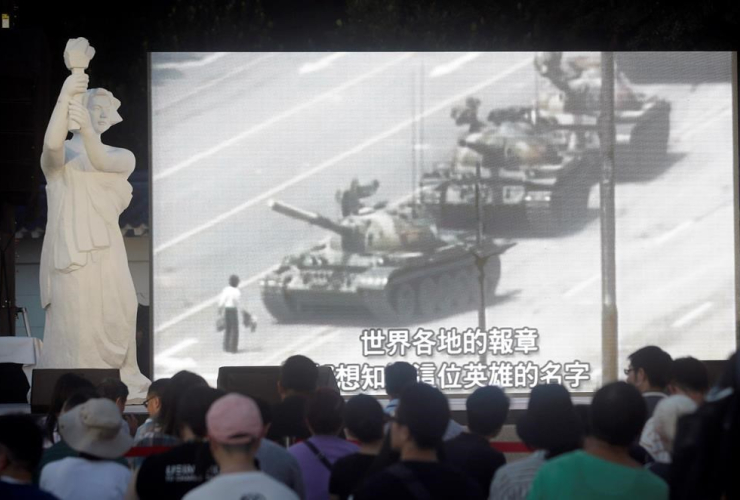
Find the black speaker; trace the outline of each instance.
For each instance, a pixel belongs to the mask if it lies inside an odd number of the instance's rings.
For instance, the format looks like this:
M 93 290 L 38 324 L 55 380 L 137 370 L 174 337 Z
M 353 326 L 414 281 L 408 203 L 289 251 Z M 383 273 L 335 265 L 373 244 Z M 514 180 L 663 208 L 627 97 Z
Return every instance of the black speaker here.
M 118 369 L 34 369 L 32 373 L 31 398 L 31 412 L 34 414 L 42 414 L 47 413 L 51 403 L 54 388 L 59 377 L 67 373 L 73 373 L 88 380 L 96 387 L 101 381 L 107 378 L 111 378 L 120 379 L 120 374 Z
M 230 367 L 220 367 L 217 380 L 217 387 L 228 392 L 237 392 L 253 398 L 258 398 L 272 405 L 276 404 L 281 400 L 277 388 L 281 366 L 232 366 Z M 328 387 L 340 391 L 334 374 L 330 366 L 319 366 L 317 387 Z
M 708 373 L 709 382 L 710 388 L 716 384 L 729 366 L 728 360 L 702 360 L 707 369 Z
M 0 363 L 0 404 L 18 403 L 27 404 L 27 395 L 29 388 L 29 384 L 26 376 L 22 369 L 24 365 L 13 363 Z

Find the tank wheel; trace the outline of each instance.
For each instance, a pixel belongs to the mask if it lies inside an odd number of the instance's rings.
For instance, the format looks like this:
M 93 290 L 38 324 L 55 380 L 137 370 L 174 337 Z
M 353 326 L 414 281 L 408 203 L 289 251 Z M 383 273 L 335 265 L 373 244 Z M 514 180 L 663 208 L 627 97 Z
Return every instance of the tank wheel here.
M 438 291 L 439 291 L 437 283 L 430 276 L 421 281 L 418 288 L 418 303 L 420 314 L 425 317 L 433 316 L 436 313 L 439 299 Z
M 417 296 L 413 286 L 409 283 L 403 283 L 393 292 L 392 304 L 398 319 L 402 321 L 411 320 L 416 316 Z
M 458 304 L 454 289 L 455 283 L 451 273 L 444 273 L 438 278 L 437 285 L 437 310 L 440 315 L 444 316 L 449 314 L 458 308 Z
M 591 184 L 585 165 L 581 170 L 569 176 L 563 180 L 562 186 L 556 188 L 556 211 L 561 223 L 561 228 L 581 225 L 586 221 L 588 213 L 588 203 Z
M 528 223 L 533 232 L 539 235 L 547 235 L 555 233 L 560 223 L 555 215 L 551 200 L 550 204 L 525 205 L 525 215 Z
M 462 270 L 458 270 L 452 278 L 451 293 L 455 309 L 465 309 L 475 303 L 475 288 L 476 282 L 473 272 Z
M 468 282 L 468 296 L 470 299 L 470 305 L 477 307 L 480 294 L 480 283 L 478 283 L 478 268 L 472 267 L 463 271 Z
M 644 169 L 650 170 L 656 167 L 664 160 L 667 153 L 669 137 L 670 137 L 670 121 L 669 114 L 665 113 L 655 117 L 648 122 L 638 125 L 633 129 L 631 143 L 631 149 L 630 153 L 634 163 L 634 167 L 639 170 Z
M 588 203 L 591 185 L 588 172 L 584 167 L 578 171 L 560 180 L 553 190 L 549 203 L 541 202 L 536 205 L 525 205 L 526 216 L 531 228 L 539 235 L 551 235 L 571 227 L 583 225 L 587 221 L 588 211 Z
M 296 312 L 291 306 L 282 288 L 274 288 L 264 288 L 262 291 L 262 299 L 265 307 L 278 323 L 289 323 L 295 321 L 297 316 Z

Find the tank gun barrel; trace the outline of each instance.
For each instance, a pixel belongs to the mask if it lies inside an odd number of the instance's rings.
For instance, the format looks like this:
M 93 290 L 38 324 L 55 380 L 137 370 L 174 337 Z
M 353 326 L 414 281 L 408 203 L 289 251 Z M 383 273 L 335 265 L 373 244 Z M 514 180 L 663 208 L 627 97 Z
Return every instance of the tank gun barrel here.
M 503 153 L 505 145 L 503 140 L 495 140 L 484 141 L 479 138 L 473 139 L 468 139 L 464 138 L 459 141 L 459 145 L 462 146 L 467 147 L 482 155 L 490 155 L 499 153 Z
M 343 236 L 347 236 L 352 233 L 352 229 L 337 223 L 319 214 L 301 209 L 279 201 L 271 200 L 268 204 L 271 209 L 283 215 L 306 222 L 312 225 L 318 226 Z

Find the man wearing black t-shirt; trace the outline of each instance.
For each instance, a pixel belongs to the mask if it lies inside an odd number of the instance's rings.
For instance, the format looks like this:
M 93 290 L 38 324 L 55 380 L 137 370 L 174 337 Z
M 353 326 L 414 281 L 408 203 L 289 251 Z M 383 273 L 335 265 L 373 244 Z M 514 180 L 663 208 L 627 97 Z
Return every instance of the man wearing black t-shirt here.
M 219 474 L 219 468 L 212 455 L 207 440 L 206 415 L 212 403 L 226 393 L 206 386 L 188 389 L 177 406 L 177 420 L 176 425 L 181 439 L 186 442 L 166 452 L 148 457 L 131 481 L 127 498 L 152 499 L 156 500 L 179 499 L 195 488 Z M 304 495 L 304 486 L 298 462 L 283 448 L 274 443 L 263 441 L 257 451 L 255 459 L 258 469 L 294 490 L 301 499 Z M 264 425 L 269 426 L 271 417 L 266 404 L 258 403 Z
M 383 409 L 379 402 L 374 398 L 363 393 L 350 399 L 345 406 L 344 415 L 345 433 L 349 440 L 358 442 L 360 448 L 359 452 L 340 458 L 333 464 L 329 484 L 329 493 L 332 500 L 346 500 L 367 475 L 383 444 L 384 423 L 385 419 Z
M 375 499 L 380 498 L 384 500 L 424 498 L 429 500 L 457 498 L 474 499 L 485 499 L 484 493 L 476 483 L 465 474 L 444 463 L 439 463 L 436 449 L 441 444 L 450 416 L 449 406 L 446 398 L 440 391 L 426 384 L 416 383 L 407 388 L 402 394 L 398 408 L 390 429 L 392 447 L 400 452 L 401 461 L 369 477 L 355 493 L 354 500 Z
M 272 410 L 273 420 L 267 434 L 267 438 L 283 446 L 289 446 L 297 440 L 304 440 L 312 436 L 305 421 L 305 411 L 307 399 L 316 389 L 318 378 L 318 367 L 315 362 L 305 356 L 295 355 L 288 358 L 281 367 L 278 388 L 281 400 Z
M 208 443 L 204 441 L 207 434 L 205 416 L 212 403 L 224 395 L 224 391 L 207 387 L 192 387 L 184 394 L 177 408 L 177 421 L 176 425 L 180 438 L 185 442 L 161 454 L 150 456 L 145 460 L 133 479 L 137 497 L 142 500 L 152 499 L 157 500 L 180 499 L 191 490 L 218 474 L 219 470 L 210 452 Z
M 466 406 L 469 432 L 465 432 L 443 444 L 445 461 L 451 465 L 466 473 L 477 482 L 483 491 L 488 491 L 494 475 L 497 469 L 506 463 L 503 453 L 491 447 L 490 440 L 500 432 L 506 418 L 509 407 L 509 400 L 500 388 L 493 386 L 479 388 L 466 399 Z

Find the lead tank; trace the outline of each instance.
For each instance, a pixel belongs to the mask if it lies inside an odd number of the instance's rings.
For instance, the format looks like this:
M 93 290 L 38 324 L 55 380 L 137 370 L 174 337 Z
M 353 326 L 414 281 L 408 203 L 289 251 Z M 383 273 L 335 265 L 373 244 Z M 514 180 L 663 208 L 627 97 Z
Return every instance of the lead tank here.
M 423 318 L 440 317 L 476 307 L 479 303 L 479 274 L 476 264 L 476 257 L 487 258 L 485 269 L 486 298 L 493 298 L 502 270 L 499 256 L 515 243 L 500 244 L 487 237 L 477 246 L 474 236 L 449 233 L 439 235 L 428 221 L 414 216 L 410 206 L 393 209 L 370 210 L 343 218 L 337 222 L 320 215 L 273 200 L 269 205 L 275 212 L 325 229 L 334 233 L 328 240 L 302 253 L 288 256 L 260 282 L 262 299 L 267 310 L 278 322 L 291 322 L 319 314 L 356 314 L 361 311 L 369 313 L 379 322 L 403 324 Z

